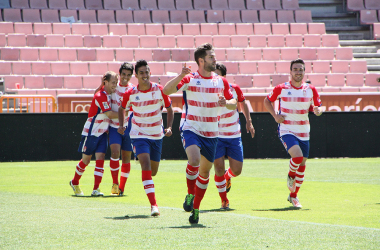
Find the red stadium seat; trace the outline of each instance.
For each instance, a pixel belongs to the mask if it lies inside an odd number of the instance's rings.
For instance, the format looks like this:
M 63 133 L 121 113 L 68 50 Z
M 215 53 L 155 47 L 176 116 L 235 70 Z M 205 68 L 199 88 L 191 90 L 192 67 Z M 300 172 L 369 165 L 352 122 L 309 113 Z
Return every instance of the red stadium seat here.
M 50 9 L 46 10 L 45 9 L 41 10 L 41 18 L 42 22 L 58 23 L 60 22 L 59 17 L 58 10 Z
M 339 45 L 339 38 L 338 34 L 325 34 L 321 36 L 322 38 L 322 46 L 327 47 L 338 47 Z
M 73 23 L 72 26 L 72 34 L 85 35 L 90 35 L 90 31 L 89 24 L 87 23 Z
M 5 75 L 4 77 L 3 75 L 4 83 L 4 90 L 7 91 L 11 89 L 15 89 L 17 87 L 14 85 L 18 84 L 20 85 L 20 88 L 24 87 L 23 86 L 23 77 L 21 76 L 9 75 Z
M 141 36 L 140 37 L 140 47 L 143 48 L 158 48 L 157 37 L 153 35 L 143 35 Z
M 136 35 L 124 35 L 126 36 L 121 36 L 121 47 L 128 48 L 138 48 L 139 46 L 139 37 Z
M 352 60 L 354 61 L 350 61 L 350 72 L 353 73 L 366 73 L 368 69 L 367 68 L 367 62 L 364 60 Z
M 0 22 L 0 33 L 6 34 L 10 33 L 14 33 L 14 24 L 11 22 Z
M 140 9 L 139 4 L 139 0 L 122 0 L 122 9 L 127 10 L 138 10 Z
M 308 74 L 308 80 L 311 81 L 312 85 L 316 87 L 325 87 L 326 85 L 326 74 Z
M 174 0 L 158 0 L 158 9 L 163 10 L 173 10 L 177 9 L 175 7 Z
M 184 35 L 182 36 L 177 36 L 177 47 L 180 48 L 193 48 L 195 43 L 194 40 L 194 36 L 190 35 Z
M 108 70 L 108 64 L 105 62 L 90 62 L 89 65 L 89 74 L 92 75 L 99 75 L 100 72 L 107 72 Z
M 152 51 L 153 50 L 144 48 L 142 49 L 136 49 L 134 50 L 135 58 L 136 61 L 141 59 L 145 59 L 147 61 L 152 61 L 153 59 L 152 55 Z
M 63 76 L 45 76 L 45 88 L 52 89 L 58 89 L 63 87 Z
M 151 62 L 149 63 L 150 69 L 150 71 L 152 75 L 164 75 L 164 63 L 160 62 Z
M 285 60 L 289 61 L 294 60 L 298 58 L 298 48 L 282 48 L 280 49 L 281 55 L 281 60 Z
M 378 73 L 368 73 L 364 76 L 366 77 L 365 81 L 365 85 L 368 86 L 374 86 L 379 87 L 380 85 L 380 74 Z
M 271 61 L 259 61 L 258 63 L 257 61 L 258 67 L 258 73 L 263 74 L 271 74 L 275 73 L 275 62 Z
M 311 12 L 310 10 L 295 10 L 295 19 L 296 23 L 311 23 L 313 22 Z
M 290 23 L 290 34 L 299 34 L 303 35 L 308 34 L 307 28 L 307 24 L 305 23 Z
M 321 35 L 326 33 L 326 31 L 325 24 L 323 23 L 308 23 L 308 33 L 311 34 L 319 34 Z
M 70 62 L 70 71 L 72 75 L 87 75 L 89 71 L 89 67 L 87 62 Z
M 43 89 L 45 87 L 44 82 L 44 77 L 40 76 L 24 76 L 24 79 L 25 83 L 24 87 L 28 89 Z
M 101 47 L 102 45 L 102 43 L 101 36 L 89 35 L 91 36 L 83 36 L 83 39 L 84 47 Z
M 154 35 L 158 36 L 159 35 L 163 35 L 163 25 L 160 23 L 154 23 L 150 24 L 145 24 L 146 34 L 149 35 Z
M 52 24 L 50 23 L 34 23 L 34 33 L 37 34 L 45 35 L 48 34 L 52 34 Z
M 97 61 L 102 61 L 100 62 L 109 61 L 114 61 L 114 49 L 108 48 L 100 48 L 96 49 L 96 57 Z
M 64 47 L 64 36 L 59 34 L 48 34 L 45 36 L 46 40 L 46 46 L 49 47 Z
M 239 70 L 238 69 L 238 62 L 236 62 L 224 61 L 223 63 L 223 61 L 221 62 L 225 65 L 228 70 L 228 74 L 238 74 Z
M 11 0 L 10 3 L 11 3 L 11 7 L 13 8 L 28 9 L 30 8 L 29 3 L 29 1 L 27 0 Z
M 49 75 L 51 74 L 51 70 L 50 63 L 46 62 L 32 62 L 32 74 L 37 75 Z
M 365 9 L 363 0 L 347 0 L 346 7 L 348 11 L 356 11 Z
M 196 36 L 195 37 L 195 46 L 197 47 L 205 43 L 209 43 L 212 44 L 212 36 L 210 35 L 198 35 Z
M 274 87 L 285 82 L 288 82 L 289 80 L 289 74 L 274 74 L 276 75 L 271 75 L 272 83 L 272 87 Z
M 248 47 L 248 37 L 245 35 L 232 35 L 230 39 L 231 39 L 231 47 L 241 48 L 245 48 Z
M 193 0 L 194 9 L 197 10 L 207 10 L 211 9 L 210 2 L 211 1 L 197 0 Z
M 307 47 L 320 47 L 321 45 L 321 36 L 317 34 L 306 34 L 303 36 L 304 40 L 304 46 Z
M 191 23 L 193 24 L 182 24 L 182 29 L 183 35 L 200 35 L 200 28 L 199 24 L 195 24 Z
M 69 23 L 53 23 L 52 28 L 53 34 L 58 34 L 67 35 L 71 34 L 71 27 Z
M 231 47 L 230 36 L 226 35 L 214 35 L 213 38 L 212 37 L 214 47 L 219 48 L 229 48 Z
M 111 35 L 105 35 L 107 36 L 103 36 L 103 47 L 108 48 L 117 48 L 121 47 L 121 41 L 120 36 L 116 35 L 117 36 Z
M 177 36 L 178 35 L 182 35 L 182 25 L 178 23 L 165 23 L 164 26 L 164 34 L 167 35 L 173 35 Z
M 85 89 L 96 89 L 101 81 L 102 77 L 101 75 L 86 75 L 84 76 L 83 77 L 83 86 L 81 86 Z
M 77 53 L 78 61 L 96 61 L 96 50 L 94 49 L 88 49 L 82 48 L 84 49 L 77 49 Z
M 376 0 L 364 0 L 365 6 L 366 9 L 379 10 L 380 10 L 380 2 Z
M 139 23 L 128 23 L 127 25 L 128 35 L 145 35 L 146 33 L 145 28 L 145 24 Z
M 270 75 L 266 74 L 264 75 L 253 75 L 253 87 L 270 87 L 271 83 Z
M 79 19 L 84 23 L 97 23 L 96 11 L 94 10 L 89 10 L 85 9 L 87 10 L 79 10 Z
M 112 10 L 98 10 L 97 13 L 97 17 L 98 23 L 115 23 L 115 12 Z
M 32 47 L 44 47 L 45 45 L 45 39 L 44 35 L 34 35 L 30 34 L 26 36 L 27 40 L 27 46 Z M 8 37 L 8 47 L 9 45 L 9 35 Z
M 277 10 L 277 19 L 279 23 L 293 23 L 295 22 L 294 17 L 294 12 L 290 10 Z
M 175 48 L 176 46 L 176 39 L 174 35 L 162 35 L 164 36 L 159 36 L 157 37 L 158 41 L 158 47 L 161 48 Z
M 208 10 L 207 13 L 207 22 L 210 23 L 219 23 L 224 22 L 224 15 L 223 10 Z
M 263 10 L 264 8 L 263 1 L 261 0 L 257 0 L 255 1 L 246 1 L 247 5 L 247 9 L 250 10 Z
M 14 23 L 14 33 L 29 34 L 33 34 L 33 27 L 32 23 L 28 22 L 24 22 L 18 23 Z M 11 33 L 13 33 L 12 31 Z
M 219 35 L 235 35 L 236 33 L 235 23 L 219 23 L 218 25 L 218 29 Z
M 277 61 L 276 64 L 276 73 L 281 74 L 285 74 L 290 72 L 290 61 L 286 60 L 288 61 Z
M 62 22 L 62 18 L 65 17 L 70 18 L 68 17 L 73 17 L 76 23 L 78 20 L 78 15 L 77 10 L 73 10 L 69 9 L 70 10 L 65 9 L 61 9 L 60 12 L 60 17 Z
M 85 5 L 86 9 L 95 10 L 101 10 L 103 9 L 103 5 L 102 0 L 85 0 Z
M 56 48 L 40 48 L 39 51 L 39 59 L 42 61 L 58 61 L 59 57 L 58 56 L 58 49 Z
M 335 57 L 334 52 L 334 48 L 328 48 L 320 47 L 322 48 L 317 48 L 317 59 L 320 60 L 334 60 Z
M 188 49 L 172 49 L 171 51 L 172 57 L 172 61 L 183 61 L 185 62 L 190 60 L 190 56 L 189 51 Z
M 111 23 L 107 26 L 109 26 L 109 34 L 112 35 L 127 35 L 127 31 L 126 24 L 122 24 L 116 23 L 115 24 Z
M 29 0 L 29 2 L 30 8 L 35 9 L 48 9 L 47 2 L 46 0 Z
M 364 85 L 364 74 L 362 73 L 347 73 L 346 76 L 346 84 L 347 86 L 360 87 Z
M 317 52 L 316 48 L 299 48 L 299 57 L 304 60 L 316 60 L 317 58 Z
M 288 35 L 289 33 L 289 24 L 287 23 L 273 23 L 271 24 L 272 28 L 272 34 L 275 35 Z
M 8 34 L 8 46 L 13 47 L 25 47 L 26 45 L 26 38 L 25 34 L 20 34 L 14 33 L 16 34 Z
M 134 22 L 137 23 L 151 23 L 150 11 L 148 10 L 135 10 L 134 12 L 133 10 L 133 14 Z
M 206 23 L 206 21 L 204 11 L 200 10 L 190 10 L 186 13 L 188 13 L 188 19 L 189 23 Z
M 303 42 L 302 37 L 301 35 L 286 35 L 285 38 L 286 46 L 289 47 L 301 47 L 303 46 Z
M 378 40 L 380 37 L 380 23 L 374 23 L 373 26 L 373 39 Z
M 251 35 L 255 34 L 253 32 L 253 25 L 250 23 L 236 23 L 236 34 L 239 35 Z
M 36 23 L 37 22 L 41 22 L 40 11 L 41 10 L 35 9 L 23 9 L 22 12 L 23 21 L 26 22 L 32 22 Z
M 123 9 L 121 7 L 121 1 L 119 0 L 103 0 L 104 8 L 106 10 L 119 10 Z
M 5 47 L 7 43 L 6 42 L 6 35 L 4 34 L 0 34 L 0 47 Z
M 223 10 L 228 9 L 228 1 L 226 0 L 211 0 L 211 8 L 215 10 Z
M 70 66 L 69 62 L 51 62 L 51 73 L 54 75 L 70 75 Z
M 119 48 L 115 49 L 116 58 L 114 59 L 117 61 L 133 61 L 134 59 L 134 55 L 133 49 L 123 48 Z
M 267 45 L 267 37 L 264 35 L 251 35 L 253 36 L 249 36 L 250 43 L 249 46 L 252 47 L 256 47 L 260 48 L 268 46 Z
M 170 22 L 173 23 L 188 23 L 188 21 L 187 12 L 184 10 L 171 10 L 170 13 Z
M 278 10 L 282 9 L 281 4 L 281 0 L 263 0 L 265 9 L 270 10 Z
M 77 59 L 77 53 L 76 49 L 72 48 L 59 48 L 58 51 L 58 57 L 60 61 L 76 61 Z
M 130 10 L 117 10 L 115 11 L 116 23 L 120 23 L 127 24 L 133 23 L 133 12 Z
M 178 10 L 193 10 L 193 5 L 192 0 L 175 0 L 176 8 Z
M 251 88 L 253 85 L 252 80 L 252 76 L 250 75 L 236 75 L 235 78 L 235 84 L 242 88 Z
M 242 74 L 256 74 L 257 72 L 257 67 L 256 62 L 248 61 L 242 61 L 240 62 L 239 63 L 239 73 Z
M 21 15 L 21 10 L 19 9 L 4 9 L 3 12 L 3 18 L 5 22 L 21 22 L 23 21 Z
M 240 12 L 239 10 L 224 10 L 224 21 L 227 23 L 241 23 L 241 19 Z
M 295 10 L 299 9 L 299 1 L 297 0 L 282 0 L 282 8 L 285 10 Z
M 84 0 L 66 0 L 67 6 L 68 9 L 75 10 L 81 10 L 85 9 Z
M 139 0 L 140 4 L 140 9 L 143 10 L 158 10 L 156 1 L 146 0 Z
M 254 34 L 257 35 L 270 35 L 271 33 L 271 25 L 268 23 L 255 23 L 254 26 Z
M 244 0 L 228 0 L 228 9 L 233 10 L 241 10 L 246 9 L 245 2 Z
M 335 49 L 336 57 L 337 60 L 352 60 L 353 58 L 353 48 L 351 47 L 339 47 Z
M 280 60 L 280 49 L 278 48 L 263 48 L 263 60 L 270 60 L 268 61 Z
M 313 64 L 313 73 L 330 73 L 330 61 L 324 61 L 320 60 L 322 61 L 314 61 Z
M 152 50 L 153 54 L 153 61 L 170 61 L 171 57 L 171 51 L 168 49 L 154 49 Z
M 229 48 L 227 49 L 226 50 L 227 60 L 230 61 L 244 61 L 244 50 L 240 48 Z M 218 60 L 220 59 L 218 58 L 217 58 Z
M 345 85 L 345 74 L 341 73 L 336 73 L 332 74 L 327 74 L 327 86 L 334 87 L 344 87 Z
M 83 36 L 81 35 L 66 35 L 65 38 L 65 47 L 83 47 Z
M 175 73 L 178 74 L 182 71 L 182 67 L 185 65 L 180 64 L 182 63 L 174 62 L 165 62 L 165 74 Z
M 3 75 L 11 75 L 12 73 L 12 63 L 10 62 L 6 62 L 0 61 L 0 74 Z
M 153 10 L 152 13 L 152 19 L 153 23 L 169 23 L 169 15 L 168 10 Z
M 267 38 L 268 43 L 268 47 L 284 47 L 285 45 L 285 40 L 283 35 L 269 35 Z
M 216 48 L 214 49 L 215 53 L 215 56 L 218 61 L 222 61 L 226 60 L 226 49 L 224 48 Z M 190 59 L 193 60 L 193 57 Z
M 378 22 L 377 11 L 378 10 L 361 10 L 360 13 L 360 23 L 366 25 L 376 23 Z
M 260 22 L 258 16 L 258 11 L 254 10 L 241 10 L 241 22 L 244 23 L 258 23 Z
M 72 89 L 82 89 L 82 77 L 74 76 L 64 76 L 64 79 L 63 88 Z
M 259 18 L 261 23 L 277 23 L 276 11 L 274 10 L 259 10 Z
M 349 71 L 349 61 L 331 61 L 331 69 L 332 73 L 348 73 Z

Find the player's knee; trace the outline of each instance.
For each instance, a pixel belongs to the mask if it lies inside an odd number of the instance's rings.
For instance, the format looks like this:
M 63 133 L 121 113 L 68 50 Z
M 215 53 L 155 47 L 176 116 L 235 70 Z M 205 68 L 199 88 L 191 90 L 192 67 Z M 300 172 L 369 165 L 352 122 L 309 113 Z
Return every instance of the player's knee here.
M 188 160 L 188 161 L 191 166 L 199 166 L 200 164 L 200 158 L 194 157 L 193 157 Z

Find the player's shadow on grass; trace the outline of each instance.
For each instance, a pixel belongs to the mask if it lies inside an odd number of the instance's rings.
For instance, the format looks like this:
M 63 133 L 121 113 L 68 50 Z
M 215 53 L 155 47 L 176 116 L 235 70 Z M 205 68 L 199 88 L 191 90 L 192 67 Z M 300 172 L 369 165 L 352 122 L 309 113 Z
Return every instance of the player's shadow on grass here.
M 94 198 L 92 199 L 101 198 L 116 198 L 127 197 L 127 195 L 120 196 L 112 195 L 96 196 L 86 195 L 88 196 L 81 196 L 71 195 L 72 197 L 83 198 Z
M 177 226 L 170 227 L 166 227 L 164 228 L 180 229 L 185 229 L 200 228 L 210 228 L 212 227 L 208 227 L 201 224 L 191 224 L 193 225 Z
M 236 209 L 231 209 L 231 208 L 229 209 L 215 209 L 205 210 L 201 210 L 200 213 L 204 213 L 215 212 L 226 212 L 233 211 Z
M 146 215 L 125 215 L 127 216 L 113 217 L 105 217 L 105 219 L 121 220 L 136 219 L 146 219 L 153 218 L 153 217 Z
M 281 208 L 265 209 L 252 209 L 252 211 L 277 211 L 275 212 L 290 211 L 296 210 L 307 211 L 311 209 L 305 209 L 293 207 L 284 207 L 286 208 Z

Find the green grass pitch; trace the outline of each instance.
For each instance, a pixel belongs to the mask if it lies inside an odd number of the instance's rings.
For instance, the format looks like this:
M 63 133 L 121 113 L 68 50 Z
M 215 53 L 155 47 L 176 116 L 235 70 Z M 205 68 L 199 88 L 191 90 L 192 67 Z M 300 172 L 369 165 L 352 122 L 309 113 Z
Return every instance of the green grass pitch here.
M 287 200 L 286 176 L 288 169 L 288 160 L 277 159 L 257 160 L 245 160 L 242 175 L 232 179 L 232 187 L 228 197 L 230 201 L 230 211 L 219 211 L 221 203 L 215 184 L 212 170 L 207 192 L 201 204 L 199 225 L 189 225 L 188 220 L 189 214 L 183 211 L 182 206 L 186 193 L 185 161 L 162 160 L 159 171 L 154 180 L 157 200 L 161 214 L 158 218 L 150 218 L 150 206 L 142 186 L 140 165 L 131 161 L 131 172 L 126 185 L 125 197 L 109 197 L 112 184 L 108 160 L 105 164 L 105 170 L 100 189 L 105 193 L 105 197 L 92 197 L 94 161 L 87 167 L 80 184 L 86 197 L 75 197 L 69 183 L 74 174 L 77 161 L 0 163 L 0 249 L 379 249 L 380 243 L 380 158 L 367 158 L 365 159 L 309 159 L 306 166 L 305 179 L 298 196 L 303 206 L 302 210 L 295 210 Z

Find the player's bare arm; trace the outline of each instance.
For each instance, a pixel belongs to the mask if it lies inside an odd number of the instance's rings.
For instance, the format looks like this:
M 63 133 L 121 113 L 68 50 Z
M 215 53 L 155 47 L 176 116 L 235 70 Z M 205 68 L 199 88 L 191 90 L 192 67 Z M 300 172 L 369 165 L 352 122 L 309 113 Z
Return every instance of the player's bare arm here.
M 118 133 L 122 134 L 123 135 L 124 135 L 125 127 L 124 128 L 125 113 L 126 113 L 124 108 L 121 105 L 118 110 L 118 114 L 119 124 Z
M 237 107 L 237 100 L 233 98 L 234 99 L 226 100 L 227 99 L 223 96 L 219 96 L 219 100 L 218 101 L 219 105 L 225 107 L 230 110 L 235 110 Z
M 172 126 L 174 118 L 174 112 L 171 106 L 165 109 L 167 109 L 167 128 L 163 131 L 165 131 L 165 135 L 166 137 L 170 137 L 172 134 Z
M 118 118 L 118 112 L 112 111 L 109 111 L 105 112 L 105 113 L 109 119 L 113 119 Z
M 323 112 L 321 108 L 322 107 L 314 106 L 313 110 L 315 115 L 318 116 L 322 115 Z
M 191 73 L 191 67 L 187 67 L 185 63 L 181 73 L 176 77 L 168 81 L 163 89 L 163 93 L 166 95 L 169 95 L 177 92 L 177 86 L 180 82 L 186 75 Z
M 240 102 L 240 107 L 245 117 L 246 121 L 246 129 L 247 133 L 250 133 L 252 138 L 254 138 L 255 134 L 255 130 L 252 124 L 252 120 L 250 114 L 247 103 L 246 104 L 247 100 L 242 101 L 244 102 Z
M 264 105 L 267 110 L 274 118 L 277 123 L 281 123 L 284 122 L 285 118 L 285 115 L 277 114 L 276 113 L 274 109 L 273 104 L 271 101 L 269 101 L 267 97 L 264 100 Z

